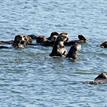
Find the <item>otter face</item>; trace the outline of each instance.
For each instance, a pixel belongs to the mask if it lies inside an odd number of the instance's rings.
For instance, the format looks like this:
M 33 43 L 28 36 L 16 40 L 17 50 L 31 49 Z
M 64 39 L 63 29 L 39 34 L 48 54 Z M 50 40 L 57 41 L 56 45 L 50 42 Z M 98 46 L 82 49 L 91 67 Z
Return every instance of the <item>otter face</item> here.
M 86 43 L 86 38 L 82 35 L 78 35 L 79 41 L 82 43 Z
M 67 42 L 69 40 L 68 35 L 68 33 L 64 32 L 63 32 L 59 34 L 59 37 L 61 41 Z
M 107 41 L 103 42 L 100 46 L 102 48 L 107 48 Z
M 17 42 L 21 41 L 23 39 L 21 35 L 17 35 L 16 37 L 15 35 L 14 41 Z
M 28 43 L 26 44 L 31 44 L 32 42 L 32 38 L 29 36 L 23 36 L 24 40 Z
M 12 46 L 16 48 L 25 48 L 27 45 L 27 41 L 25 36 L 21 35 L 17 35 L 14 40 Z
M 57 39 L 58 35 L 54 35 L 51 39 L 52 42 L 55 42 Z
M 49 40 L 53 42 L 55 42 L 59 34 L 56 32 L 52 32 L 49 38 L 46 38 Z

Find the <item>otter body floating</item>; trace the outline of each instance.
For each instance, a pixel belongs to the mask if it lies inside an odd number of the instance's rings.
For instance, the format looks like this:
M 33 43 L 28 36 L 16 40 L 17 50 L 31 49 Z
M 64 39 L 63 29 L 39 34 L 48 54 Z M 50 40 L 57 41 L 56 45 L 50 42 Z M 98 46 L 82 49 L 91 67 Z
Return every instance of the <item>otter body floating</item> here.
M 89 84 L 96 84 L 94 85 L 99 84 L 103 84 L 107 83 L 107 73 L 102 73 L 98 75 L 94 80 L 95 81 L 90 81 Z
M 81 44 L 77 43 L 73 44 L 75 45 L 72 45 L 66 57 L 69 58 L 73 58 L 71 59 L 76 60 L 78 56 L 78 53 L 81 49 Z
M 67 53 L 67 51 L 65 47 L 64 46 L 64 42 L 68 40 L 68 34 L 66 33 L 63 33 L 59 34 L 59 35 L 56 40 L 55 42 L 51 53 L 50 56 L 62 56 L 66 57 Z

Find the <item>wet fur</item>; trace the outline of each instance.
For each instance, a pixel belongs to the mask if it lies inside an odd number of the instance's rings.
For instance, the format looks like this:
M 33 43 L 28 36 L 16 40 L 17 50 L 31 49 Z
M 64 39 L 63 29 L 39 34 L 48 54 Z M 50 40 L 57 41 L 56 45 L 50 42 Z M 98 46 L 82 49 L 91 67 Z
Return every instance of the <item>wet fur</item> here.
M 107 41 L 106 41 L 101 44 L 100 45 L 101 48 L 107 48 Z
M 81 45 L 76 43 L 77 44 L 72 45 L 66 57 L 69 58 L 73 58 L 71 59 L 76 60 L 78 56 L 78 54 L 81 48 Z
M 102 73 L 98 75 L 94 80 L 95 81 L 90 81 L 89 84 L 94 84 L 95 85 L 99 84 L 103 84 L 107 83 L 107 73 Z

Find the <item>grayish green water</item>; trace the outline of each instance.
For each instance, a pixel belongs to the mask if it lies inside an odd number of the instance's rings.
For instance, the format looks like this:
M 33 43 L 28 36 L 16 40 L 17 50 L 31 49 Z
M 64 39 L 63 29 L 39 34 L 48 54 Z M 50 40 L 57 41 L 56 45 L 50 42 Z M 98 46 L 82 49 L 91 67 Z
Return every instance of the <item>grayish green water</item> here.
M 63 58 L 50 58 L 49 54 L 53 48 L 38 46 L 34 46 L 33 48 L 19 49 L 18 50 L 14 49 L 1 49 L 0 52 L 0 107 L 107 107 L 107 84 L 99 85 L 94 85 L 84 84 L 81 82 L 93 80 L 99 73 L 103 72 L 107 72 L 107 49 L 102 49 L 98 45 L 107 39 L 107 1 L 105 0 L 56 0 L 58 1 L 52 0 L 2 0 L 0 3 L 0 40 L 10 40 L 14 38 L 16 34 L 41 34 L 49 36 L 51 32 L 55 31 L 62 32 L 68 32 L 71 39 L 76 39 L 78 34 L 84 34 L 88 40 L 88 43 L 83 45 L 78 60 L 74 63 L 67 59 Z

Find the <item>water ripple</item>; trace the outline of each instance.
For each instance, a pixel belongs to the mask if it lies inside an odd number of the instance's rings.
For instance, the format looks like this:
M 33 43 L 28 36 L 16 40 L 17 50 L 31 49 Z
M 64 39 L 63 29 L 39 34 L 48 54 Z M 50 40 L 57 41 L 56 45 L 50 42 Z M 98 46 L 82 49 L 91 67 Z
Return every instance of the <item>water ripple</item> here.
M 21 0 L 17 1 L 9 0 L 2 0 L 0 3 L 0 14 L 1 12 L 0 20 L 0 40 L 11 40 L 18 34 L 40 34 L 49 36 L 51 32 L 55 31 L 62 32 L 68 32 L 72 40 L 77 38 L 77 34 L 83 34 L 88 40 L 86 44 L 82 45 L 82 49 L 80 52 L 79 57 L 75 63 L 70 60 L 65 58 L 51 58 L 49 55 L 53 48 L 44 47 L 40 46 L 29 47 L 25 49 L 1 49 L 0 52 L 0 104 L 3 107 L 63 107 L 106 107 L 107 105 L 106 89 L 107 85 L 106 84 L 102 85 L 91 85 L 84 82 L 95 80 L 94 79 L 99 73 L 107 71 L 107 50 L 99 47 L 100 44 L 107 39 L 106 37 L 107 21 L 107 14 L 106 12 L 107 8 L 106 3 L 107 5 L 107 0 L 95 0 L 97 1 L 87 0 L 82 1 L 80 0 L 77 1 L 73 0 L 57 0 L 59 1 L 51 0 L 52 1 L 46 0 Z M 71 47 L 67 47 L 68 50 Z

